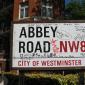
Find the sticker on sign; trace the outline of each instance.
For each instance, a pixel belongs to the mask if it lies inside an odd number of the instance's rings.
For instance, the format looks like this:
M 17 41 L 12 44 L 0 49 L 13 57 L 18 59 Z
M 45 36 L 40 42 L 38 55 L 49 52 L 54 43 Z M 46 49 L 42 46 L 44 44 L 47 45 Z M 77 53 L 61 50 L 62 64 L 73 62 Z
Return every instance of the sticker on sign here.
M 12 56 L 12 67 L 17 68 L 36 68 L 42 67 L 40 68 L 49 67 L 81 67 L 85 66 L 85 62 L 84 64 L 85 58 L 85 23 L 28 23 L 24 24 L 20 23 L 18 24 L 14 24 L 13 27 L 13 39 Z

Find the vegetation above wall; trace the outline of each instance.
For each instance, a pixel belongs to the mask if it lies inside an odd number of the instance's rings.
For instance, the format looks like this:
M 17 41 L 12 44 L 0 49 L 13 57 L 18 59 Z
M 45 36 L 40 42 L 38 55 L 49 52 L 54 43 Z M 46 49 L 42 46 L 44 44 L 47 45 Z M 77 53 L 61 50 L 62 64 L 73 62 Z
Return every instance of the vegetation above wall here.
M 23 75 L 19 74 L 21 75 L 17 75 L 15 71 L 10 71 L 12 72 L 4 72 L 0 73 L 1 75 L 2 73 L 5 77 L 6 75 L 6 79 L 7 77 L 8 81 L 11 81 L 17 84 L 18 83 L 22 81 L 23 79 L 23 81 L 27 83 L 25 85 L 28 85 L 28 84 L 29 82 L 30 84 L 29 85 L 38 85 L 37 84 L 41 85 L 43 84 L 44 85 L 49 85 L 47 84 L 52 85 L 52 84 L 55 85 L 78 85 L 79 83 L 79 75 L 77 74 L 69 74 L 65 75 L 57 74 L 52 73 L 54 74 L 50 73 L 24 73 Z M 19 79 L 21 78 L 22 80 Z M 12 85 L 11 83 L 10 85 Z M 36 81 L 36 84 L 35 83 Z
M 85 0 L 84 0 L 82 4 L 79 3 L 75 1 L 76 2 L 71 2 L 65 6 L 65 19 L 76 20 L 85 20 Z

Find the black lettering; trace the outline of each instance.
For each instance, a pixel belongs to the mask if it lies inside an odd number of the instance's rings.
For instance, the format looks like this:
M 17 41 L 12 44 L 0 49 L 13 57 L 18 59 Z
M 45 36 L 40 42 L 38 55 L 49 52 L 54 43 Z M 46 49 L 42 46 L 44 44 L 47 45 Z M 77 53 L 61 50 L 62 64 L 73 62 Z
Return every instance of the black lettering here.
M 28 36 L 32 38 L 33 37 L 35 36 L 34 29 L 34 27 L 29 27 L 28 30 Z
M 51 27 L 51 28 L 53 32 L 53 37 L 55 37 L 55 33 L 56 33 L 57 28 L 56 26 L 54 30 L 52 26 Z
M 36 45 L 35 51 L 36 53 L 38 49 L 41 53 L 42 51 L 41 46 L 39 40 Z
M 42 37 L 43 33 L 42 35 L 42 28 L 41 27 L 37 27 L 36 30 L 36 37 Z
M 24 54 L 25 52 L 25 42 L 19 42 L 19 53 L 23 52 Z
M 23 35 L 26 39 L 27 37 L 25 27 L 22 27 L 22 29 L 19 37 L 21 38 Z
M 50 36 L 46 34 L 50 32 L 46 29 L 50 27 L 44 27 L 44 37 L 50 37 Z
M 44 41 L 44 52 L 50 52 L 50 42 L 47 41 Z M 48 47 L 48 48 L 47 48 Z M 47 48 L 47 49 L 46 48 Z
M 33 47 L 33 43 L 34 42 L 30 41 L 28 42 L 27 43 L 27 52 L 32 53 L 33 51 L 34 45 Z

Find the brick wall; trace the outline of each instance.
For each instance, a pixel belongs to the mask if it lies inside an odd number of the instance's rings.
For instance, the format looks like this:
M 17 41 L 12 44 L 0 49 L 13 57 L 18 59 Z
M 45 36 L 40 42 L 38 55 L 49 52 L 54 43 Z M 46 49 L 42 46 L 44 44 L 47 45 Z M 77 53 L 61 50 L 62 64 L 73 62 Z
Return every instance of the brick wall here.
M 19 19 L 19 6 L 21 2 L 22 4 L 23 0 L 14 0 L 14 6 L 13 19 L 14 22 L 19 21 L 29 21 L 34 20 L 34 17 L 39 17 L 37 18 L 41 17 L 41 13 L 40 15 L 41 9 L 40 11 L 41 7 L 41 0 L 25 0 L 28 1 L 28 8 L 29 6 L 28 11 L 28 16 L 29 14 L 28 18 L 24 19 Z M 51 18 L 56 19 L 62 19 L 63 6 L 65 6 L 63 4 L 65 3 L 61 3 L 65 0 L 55 0 L 57 1 L 53 0 L 53 17 Z M 40 18 L 40 20 L 41 20 L 41 19 Z M 42 18 L 42 20 L 43 20 L 43 19 Z M 45 20 L 45 19 L 44 18 L 44 20 Z

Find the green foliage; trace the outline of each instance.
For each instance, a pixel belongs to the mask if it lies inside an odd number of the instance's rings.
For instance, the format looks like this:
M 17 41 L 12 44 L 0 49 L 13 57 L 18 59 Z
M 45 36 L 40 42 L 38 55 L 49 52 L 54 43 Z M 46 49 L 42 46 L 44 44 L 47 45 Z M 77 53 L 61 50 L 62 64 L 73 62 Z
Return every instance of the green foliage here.
M 80 3 L 74 2 L 72 2 L 68 4 L 67 5 L 65 8 L 65 16 L 66 14 L 65 18 L 68 19 L 77 19 L 78 20 L 85 19 L 85 3 L 84 3 L 81 5 Z
M 25 81 L 26 85 L 28 85 L 29 82 L 29 85 L 78 85 L 79 83 L 79 75 L 77 74 L 73 74 L 63 75 L 59 74 L 45 73 L 26 73 L 22 75 L 24 76 L 20 75 L 16 75 L 15 71 L 10 71 L 12 72 L 3 72 L 3 73 L 8 79 L 9 83 L 11 82 L 10 81 L 14 80 L 12 81 L 16 83 L 17 84 L 15 85 L 19 85 L 17 83 L 21 82 L 20 80 L 19 82 L 19 78 L 23 78 L 22 79 L 24 78 L 24 83 Z M 14 84 L 10 84 L 11 85 L 12 85 Z M 17 82 L 15 82 L 16 80 Z
M 7 75 L 17 75 L 17 72 L 15 71 L 11 71 L 7 72 L 3 71 L 0 71 L 0 74 Z
M 52 74 L 38 73 L 34 74 L 36 73 L 32 74 L 25 74 L 26 77 L 28 77 L 32 79 L 32 78 L 37 79 L 41 79 L 41 78 L 54 80 L 58 81 L 60 85 L 78 85 L 79 76 L 77 74 L 73 74 L 65 75 L 66 76 L 59 74 Z

